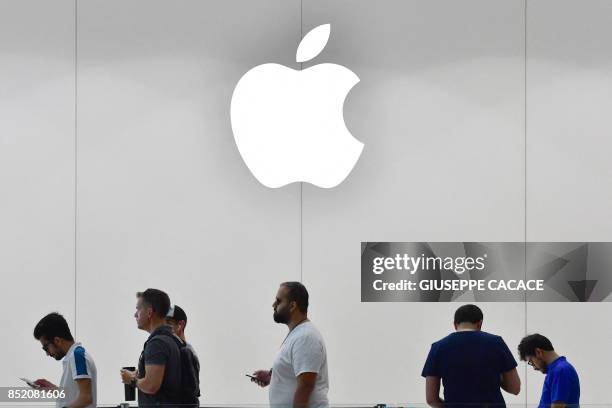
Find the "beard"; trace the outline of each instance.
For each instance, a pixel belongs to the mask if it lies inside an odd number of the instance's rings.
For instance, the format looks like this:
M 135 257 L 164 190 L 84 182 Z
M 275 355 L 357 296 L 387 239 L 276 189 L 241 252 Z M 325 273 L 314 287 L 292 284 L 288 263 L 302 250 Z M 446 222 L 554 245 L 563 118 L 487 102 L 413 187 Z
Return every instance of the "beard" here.
M 67 354 L 63 353 L 60 353 L 53 355 L 53 358 L 58 361 L 62 360 L 65 356 Z
M 289 323 L 290 318 L 290 314 L 287 312 L 283 313 L 283 312 L 274 311 L 273 318 L 276 323 L 285 324 Z

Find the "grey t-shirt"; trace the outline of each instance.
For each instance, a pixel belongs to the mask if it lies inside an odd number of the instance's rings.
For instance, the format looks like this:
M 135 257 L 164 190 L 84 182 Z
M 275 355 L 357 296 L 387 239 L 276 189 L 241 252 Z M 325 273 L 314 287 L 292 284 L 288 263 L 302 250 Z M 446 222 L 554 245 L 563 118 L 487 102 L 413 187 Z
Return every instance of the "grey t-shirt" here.
M 185 341 L 185 346 L 190 350 L 193 356 L 194 362 L 196 365 L 195 370 L 196 368 L 196 374 L 198 374 L 198 378 L 199 378 L 200 366 L 199 358 L 195 350 L 191 344 L 186 342 Z
M 152 407 L 160 403 L 169 404 L 180 402 L 180 391 L 181 365 L 180 351 L 176 341 L 170 336 L 174 336 L 170 327 L 164 325 L 153 331 L 146 342 L 138 364 L 138 378 L 144 378 L 146 373 L 146 365 L 161 365 L 165 366 L 164 376 L 161 387 L 156 394 L 147 394 L 139 390 L 138 393 L 138 407 Z M 173 405 L 164 405 L 164 407 L 170 407 Z
M 329 408 L 327 394 L 329 389 L 326 350 L 322 335 L 311 322 L 307 321 L 296 326 L 288 335 L 283 343 L 273 364 L 271 381 L 269 391 L 270 408 L 284 408 L 293 406 L 293 400 L 297 385 L 297 377 L 303 373 L 317 373 L 315 387 L 310 396 L 309 408 Z

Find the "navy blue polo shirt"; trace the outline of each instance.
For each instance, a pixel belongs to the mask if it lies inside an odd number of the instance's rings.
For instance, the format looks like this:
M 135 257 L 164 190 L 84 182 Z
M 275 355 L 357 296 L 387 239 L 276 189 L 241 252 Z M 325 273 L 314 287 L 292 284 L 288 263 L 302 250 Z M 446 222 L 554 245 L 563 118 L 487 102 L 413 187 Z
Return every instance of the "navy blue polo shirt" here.
M 517 362 L 501 337 L 481 331 L 459 331 L 451 334 L 437 342 L 433 343 L 422 372 L 423 377 L 432 376 L 441 378 L 444 389 L 444 400 L 446 405 L 476 404 L 501 407 L 506 405 L 500 390 L 501 381 L 500 374 L 511 370 L 517 366 Z
M 547 373 L 544 382 L 539 408 L 548 408 L 553 402 L 562 402 L 569 406 L 579 406 L 580 390 L 579 379 L 576 371 L 572 365 L 568 362 L 565 357 L 561 356 L 547 366 Z

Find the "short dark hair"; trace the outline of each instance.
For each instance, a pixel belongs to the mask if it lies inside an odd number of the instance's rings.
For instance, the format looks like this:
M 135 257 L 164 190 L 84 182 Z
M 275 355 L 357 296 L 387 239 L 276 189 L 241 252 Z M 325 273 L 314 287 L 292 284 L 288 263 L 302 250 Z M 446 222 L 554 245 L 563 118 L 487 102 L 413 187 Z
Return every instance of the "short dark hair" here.
M 143 302 L 152 308 L 154 312 L 158 317 L 165 318 L 170 308 L 171 303 L 168 295 L 164 292 L 158 289 L 149 288 L 142 292 L 137 292 L 136 296 L 139 298 L 142 298 Z
M 288 293 L 289 301 L 295 301 L 299 310 L 306 315 L 308 309 L 309 301 L 309 295 L 307 290 L 303 284 L 299 282 L 293 281 L 285 282 L 280 285 L 288 288 Z
M 454 317 L 454 324 L 467 323 L 476 323 L 483 320 L 483 314 L 481 309 L 475 305 L 471 304 L 460 306 L 456 311 Z
M 34 338 L 38 340 L 44 337 L 47 340 L 51 341 L 56 337 L 58 337 L 70 341 L 75 341 L 71 333 L 67 322 L 61 314 L 54 312 L 48 314 L 39 321 L 35 327 L 33 333 Z
M 535 356 L 535 349 L 538 348 L 547 351 L 554 351 L 553 345 L 549 339 L 542 335 L 535 333 L 527 336 L 523 338 L 518 346 L 518 350 L 519 354 L 521 360 L 525 360 L 529 356 Z
M 170 319 L 178 322 L 179 321 L 183 321 L 187 322 L 187 316 L 184 310 L 179 306 L 175 304 L 175 305 L 171 307 L 166 317 L 168 319 Z

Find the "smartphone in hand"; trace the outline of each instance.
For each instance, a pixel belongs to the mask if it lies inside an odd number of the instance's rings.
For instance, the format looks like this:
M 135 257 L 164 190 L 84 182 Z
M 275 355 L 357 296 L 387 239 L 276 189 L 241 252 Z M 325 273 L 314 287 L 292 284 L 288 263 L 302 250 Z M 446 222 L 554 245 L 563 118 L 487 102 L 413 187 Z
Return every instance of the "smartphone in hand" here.
M 29 386 L 36 389 L 40 388 L 39 385 L 35 384 L 32 380 L 26 378 L 20 377 L 18 378 L 23 381 Z

